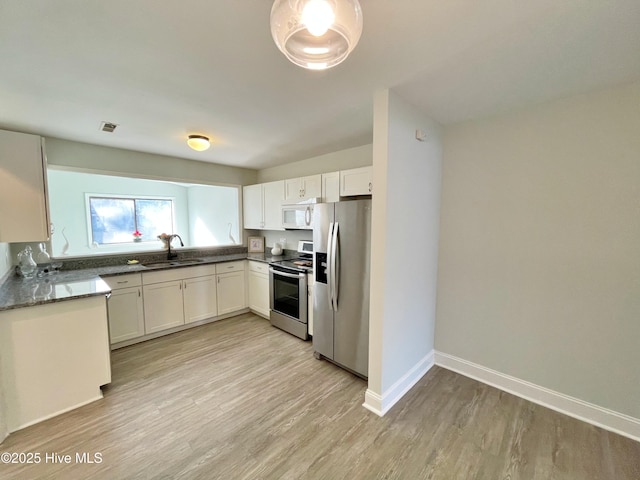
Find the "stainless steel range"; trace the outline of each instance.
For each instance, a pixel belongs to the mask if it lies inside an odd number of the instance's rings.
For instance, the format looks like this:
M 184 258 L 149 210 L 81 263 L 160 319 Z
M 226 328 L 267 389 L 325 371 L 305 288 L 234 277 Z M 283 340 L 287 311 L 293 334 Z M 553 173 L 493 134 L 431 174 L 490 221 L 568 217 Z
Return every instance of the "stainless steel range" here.
M 269 271 L 270 299 L 270 321 L 272 325 L 296 336 L 304 340 L 308 339 L 307 273 L 313 270 L 312 261 L 313 243 L 309 241 L 300 241 L 298 247 L 298 257 L 270 263 Z

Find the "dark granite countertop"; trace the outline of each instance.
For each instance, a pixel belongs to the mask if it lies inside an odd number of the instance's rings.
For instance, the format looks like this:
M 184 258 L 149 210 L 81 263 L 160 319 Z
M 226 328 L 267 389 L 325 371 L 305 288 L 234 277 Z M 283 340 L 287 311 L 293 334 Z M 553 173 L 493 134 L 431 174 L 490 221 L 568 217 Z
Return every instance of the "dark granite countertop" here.
M 111 292 L 110 287 L 98 275 L 78 274 L 74 272 L 63 272 L 40 278 L 27 279 L 15 276 L 9 277 L 0 287 L 0 311 L 18 308 L 44 304 L 107 294 Z
M 287 250 L 284 255 L 274 256 L 269 253 L 235 253 L 220 255 L 210 255 L 193 258 L 193 263 L 189 263 L 189 259 L 182 259 L 183 264 L 177 265 L 164 264 L 151 266 L 146 266 L 142 263 L 131 265 L 127 264 L 94 266 L 69 270 L 62 270 L 56 273 L 42 277 L 27 279 L 13 275 L 9 276 L 0 287 L 0 311 L 92 296 L 109 294 L 111 290 L 101 277 L 111 276 L 188 267 L 248 259 L 254 261 L 268 263 L 292 258 L 296 256 L 296 252 Z M 90 265 L 90 261 L 85 264 Z

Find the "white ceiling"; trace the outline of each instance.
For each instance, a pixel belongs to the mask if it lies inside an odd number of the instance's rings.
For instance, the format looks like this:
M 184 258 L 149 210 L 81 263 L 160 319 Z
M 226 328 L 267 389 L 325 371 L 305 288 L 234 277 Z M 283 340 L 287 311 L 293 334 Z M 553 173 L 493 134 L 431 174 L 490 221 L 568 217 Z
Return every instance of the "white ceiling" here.
M 343 64 L 323 72 L 303 70 L 287 61 L 272 42 L 269 26 L 271 0 L 121 0 L 99 1 L 73 0 L 1 0 L 0 5 L 0 127 L 90 143 L 252 168 L 268 167 L 372 142 L 372 100 L 375 89 L 391 87 L 444 125 L 581 92 L 640 79 L 640 1 L 636 0 L 480 0 L 361 0 L 364 17 L 364 31 L 358 47 Z M 190 132 L 210 136 L 215 143 L 207 152 L 192 152 L 184 142 Z M 113 135 L 98 130 L 103 120 L 120 124 Z

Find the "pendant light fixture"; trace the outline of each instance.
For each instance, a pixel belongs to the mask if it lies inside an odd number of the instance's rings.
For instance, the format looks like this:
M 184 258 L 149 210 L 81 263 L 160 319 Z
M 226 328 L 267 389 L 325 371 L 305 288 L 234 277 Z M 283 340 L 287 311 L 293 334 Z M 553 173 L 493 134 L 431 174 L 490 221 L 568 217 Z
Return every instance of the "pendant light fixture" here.
M 318 70 L 328 69 L 344 61 L 357 44 L 361 36 L 363 25 L 362 11 L 358 0 L 275 0 L 271 12 L 271 30 L 274 41 L 283 54 L 293 63 L 304 68 Z
M 194 150 L 199 151 L 203 151 L 207 150 L 210 146 L 210 141 L 208 137 L 200 135 L 189 135 L 187 142 L 188 146 Z

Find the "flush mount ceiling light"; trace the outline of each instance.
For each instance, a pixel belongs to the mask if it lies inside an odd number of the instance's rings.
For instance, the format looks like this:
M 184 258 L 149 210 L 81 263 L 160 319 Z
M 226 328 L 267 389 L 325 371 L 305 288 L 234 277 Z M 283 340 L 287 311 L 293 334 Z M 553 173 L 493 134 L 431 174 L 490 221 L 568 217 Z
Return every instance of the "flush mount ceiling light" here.
M 189 135 L 187 142 L 188 146 L 194 150 L 199 151 L 203 151 L 207 150 L 210 146 L 210 141 L 208 137 L 200 135 Z
M 293 63 L 304 68 L 316 70 L 328 69 L 344 61 L 357 44 L 361 36 L 363 25 L 362 11 L 358 0 L 275 0 L 271 12 L 271 30 L 274 41 L 283 54 Z

